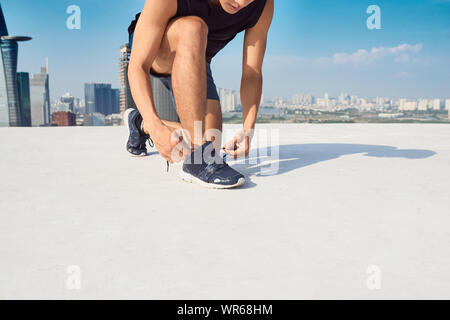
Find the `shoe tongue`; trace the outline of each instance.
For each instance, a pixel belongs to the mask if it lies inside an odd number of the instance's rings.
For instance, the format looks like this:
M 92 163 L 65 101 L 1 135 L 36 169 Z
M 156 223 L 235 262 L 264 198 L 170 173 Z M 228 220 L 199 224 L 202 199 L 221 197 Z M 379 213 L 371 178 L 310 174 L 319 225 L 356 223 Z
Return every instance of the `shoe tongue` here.
M 216 155 L 215 149 L 211 141 L 208 141 L 201 146 L 194 150 L 191 154 L 191 155 L 185 160 L 190 162 L 190 164 L 196 164 L 209 163 L 207 164 L 214 162 Z

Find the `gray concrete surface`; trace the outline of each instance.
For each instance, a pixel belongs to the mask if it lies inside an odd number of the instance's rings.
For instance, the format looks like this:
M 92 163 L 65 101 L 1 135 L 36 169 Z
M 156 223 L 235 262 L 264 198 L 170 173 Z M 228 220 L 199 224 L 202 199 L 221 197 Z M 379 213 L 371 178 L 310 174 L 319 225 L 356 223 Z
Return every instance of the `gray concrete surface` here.
M 249 182 L 239 190 L 208 190 L 178 180 L 176 165 L 166 174 L 165 162 L 156 154 L 143 159 L 130 158 L 124 151 L 124 127 L 88 128 L 0 128 L 0 298 L 85 299 L 103 298 L 172 299 L 262 299 L 359 298 L 363 299 L 400 298 L 450 298 L 450 125 L 356 125 L 260 125 L 269 134 L 279 132 L 279 160 L 260 156 L 257 164 L 234 162 L 233 166 L 248 176 Z M 266 176 L 260 174 L 260 169 L 275 164 L 279 166 L 277 174 Z M 237 126 L 225 126 L 230 133 Z

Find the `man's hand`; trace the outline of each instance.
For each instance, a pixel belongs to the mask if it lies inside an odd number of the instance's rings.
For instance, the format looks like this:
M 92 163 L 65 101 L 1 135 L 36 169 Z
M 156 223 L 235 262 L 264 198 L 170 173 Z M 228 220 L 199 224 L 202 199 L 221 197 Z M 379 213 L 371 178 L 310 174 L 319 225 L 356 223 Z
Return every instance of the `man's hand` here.
M 253 130 L 240 130 L 235 136 L 232 140 L 225 144 L 223 150 L 234 159 L 248 156 L 250 151 L 251 141 L 253 137 Z
M 175 130 L 168 128 L 163 122 L 159 121 L 149 126 L 144 123 L 144 128 L 146 132 L 148 132 L 156 147 L 161 156 L 171 163 L 179 159 L 172 159 L 172 152 L 174 148 L 178 145 L 179 141 L 176 136 L 173 132 Z

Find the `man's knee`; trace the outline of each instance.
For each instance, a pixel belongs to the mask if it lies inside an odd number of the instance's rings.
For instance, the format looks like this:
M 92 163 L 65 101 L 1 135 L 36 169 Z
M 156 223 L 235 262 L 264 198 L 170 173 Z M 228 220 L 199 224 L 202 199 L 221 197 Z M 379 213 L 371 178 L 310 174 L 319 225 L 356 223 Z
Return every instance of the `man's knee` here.
M 177 42 L 179 46 L 187 47 L 189 48 L 198 50 L 199 49 L 206 48 L 208 33 L 208 27 L 202 18 L 192 16 L 178 18 L 174 24 L 176 28 L 177 38 Z

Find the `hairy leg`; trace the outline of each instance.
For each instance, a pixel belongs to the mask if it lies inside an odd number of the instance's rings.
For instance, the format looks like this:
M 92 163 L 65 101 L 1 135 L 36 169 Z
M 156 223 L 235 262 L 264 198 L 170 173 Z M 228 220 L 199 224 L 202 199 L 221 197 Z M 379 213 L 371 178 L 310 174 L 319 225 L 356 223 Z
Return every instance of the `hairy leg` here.
M 220 102 L 217 100 L 208 99 L 207 102 L 206 113 L 204 123 L 205 121 L 205 133 L 207 141 L 213 141 L 215 148 L 218 152 L 222 145 L 222 114 Z
M 206 66 L 205 55 L 207 40 L 208 29 L 203 20 L 195 17 L 188 17 L 177 21 L 180 23 L 179 37 L 177 43 L 176 55 L 172 67 L 172 83 L 177 109 L 180 119 L 183 128 L 189 132 L 191 139 L 191 146 L 195 148 L 203 144 L 203 138 L 205 127 L 204 120 L 206 112 Z
M 206 98 L 206 69 L 205 54 L 208 30 L 204 21 L 197 17 L 183 17 L 172 20 L 167 27 L 157 56 L 152 66 L 153 71 L 162 74 L 171 74 L 172 82 L 177 109 L 181 123 L 167 121 L 163 121 L 168 127 L 174 130 L 182 128 L 188 132 L 191 138 L 192 145 L 200 145 L 204 142 L 202 138 L 206 129 L 208 133 L 214 132 L 214 136 L 208 135 L 205 140 L 213 140 L 217 149 L 221 147 L 221 138 L 222 122 L 222 115 L 219 101 Z M 194 137 L 194 121 L 201 121 L 203 127 L 197 128 L 201 137 Z
M 220 102 L 218 100 L 208 99 L 206 102 L 205 128 L 206 141 L 207 140 L 215 141 L 216 149 L 221 147 L 222 140 L 221 135 L 217 136 L 212 136 L 208 135 L 208 132 L 214 132 L 214 130 L 219 130 L 217 131 L 222 132 L 222 111 L 220 106 Z M 173 131 L 178 129 L 182 129 L 183 127 L 180 122 L 171 121 L 167 120 L 163 120 L 161 121 Z

